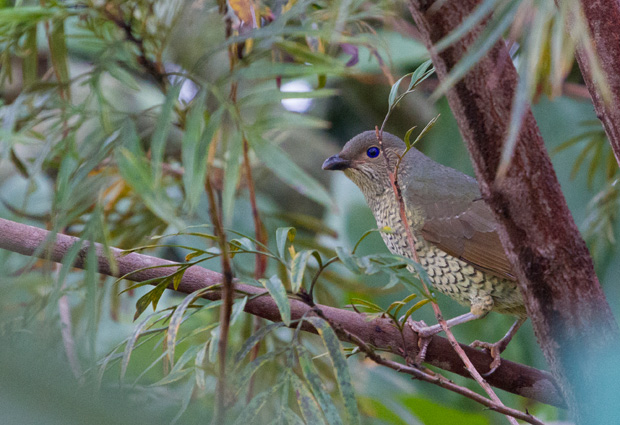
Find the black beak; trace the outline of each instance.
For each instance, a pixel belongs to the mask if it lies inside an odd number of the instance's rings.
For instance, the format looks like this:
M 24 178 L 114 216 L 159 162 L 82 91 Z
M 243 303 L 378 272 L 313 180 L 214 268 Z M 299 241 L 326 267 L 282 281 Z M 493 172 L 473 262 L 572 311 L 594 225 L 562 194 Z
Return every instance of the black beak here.
M 322 170 L 344 170 L 350 167 L 350 161 L 342 158 L 338 155 L 334 155 L 325 160 L 322 166 Z

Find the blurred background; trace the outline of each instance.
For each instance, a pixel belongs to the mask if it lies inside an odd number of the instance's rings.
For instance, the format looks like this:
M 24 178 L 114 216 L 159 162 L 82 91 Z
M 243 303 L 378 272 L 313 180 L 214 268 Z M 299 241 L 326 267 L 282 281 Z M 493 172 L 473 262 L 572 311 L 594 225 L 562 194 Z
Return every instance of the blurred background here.
M 231 2 L 171 1 L 1 2 L 0 15 L 0 216 L 124 249 L 142 248 L 141 252 L 175 261 L 198 260 L 203 267 L 221 272 L 220 252 L 206 234 L 213 234 L 211 222 L 204 182 L 208 174 L 220 209 L 229 239 L 257 238 L 250 189 L 253 185 L 265 242 L 276 253 L 276 228 L 296 227 L 295 250 L 316 249 L 323 259 L 334 257 L 336 246 L 351 251 L 363 233 L 377 226 L 359 190 L 340 173 L 324 172 L 320 165 L 351 137 L 383 123 L 393 83 L 429 59 L 403 2 L 338 1 L 334 2 Z M 218 303 L 196 301 L 183 317 L 172 354 L 166 342 L 170 316 L 186 295 L 167 291 L 158 299 L 150 290 L 98 275 L 92 263 L 83 271 L 71 268 L 71 258 L 57 265 L 0 250 L 2 277 L 0 285 L 0 418 L 3 423 L 204 423 L 212 419 L 217 375 Z M 528 83 L 524 85 L 570 209 L 591 250 L 598 275 L 617 318 L 620 311 L 620 290 L 613 279 L 620 274 L 620 260 L 616 254 L 617 220 L 617 166 L 572 56 L 572 44 L 562 30 L 563 17 L 553 13 L 553 2 L 542 2 L 509 12 L 526 20 L 521 32 L 510 32 L 513 60 Z M 291 386 L 313 391 L 299 365 L 299 350 L 307 350 L 329 401 L 344 416 L 338 379 L 320 338 L 279 327 L 260 341 L 257 361 L 247 356 L 236 365 L 234 355 L 263 323 L 242 312 L 239 299 L 234 312 L 229 344 L 230 424 L 251 418 L 250 423 L 309 423 Z M 356 355 L 347 360 L 363 424 L 497 424 L 505 419 L 460 396 L 397 373 Z M 439 85 L 433 76 L 400 103 L 388 121 L 385 130 L 400 136 L 440 114 L 439 121 L 417 146 L 434 160 L 473 175 L 470 160 L 445 99 L 429 100 Z M 414 291 L 411 285 L 391 282 L 389 272 L 351 271 L 337 262 L 323 272 L 313 293 L 317 302 L 342 308 L 360 298 L 385 308 Z M 453 331 L 461 343 L 499 340 L 513 320 L 492 312 L 488 318 L 460 326 Z M 290 291 L 284 264 L 270 258 L 263 273 L 256 270 L 255 255 L 241 251 L 233 260 L 234 275 L 249 284 L 276 275 Z M 502 357 L 538 368 L 547 368 L 528 321 Z M 564 411 L 500 391 L 503 402 L 550 422 L 565 420 Z M 388 252 L 376 231 L 361 242 L 357 257 Z M 437 296 L 445 318 L 464 313 L 466 309 L 441 294 Z M 434 322 L 430 305 L 415 312 L 416 319 Z M 307 287 L 319 264 L 310 259 L 303 287 Z M 141 314 L 134 320 L 138 300 L 154 300 Z M 459 384 L 477 389 L 471 380 L 449 375 Z M 246 166 L 251 167 L 252 183 L 248 183 Z M 532 32 L 539 36 L 534 46 L 529 38 Z

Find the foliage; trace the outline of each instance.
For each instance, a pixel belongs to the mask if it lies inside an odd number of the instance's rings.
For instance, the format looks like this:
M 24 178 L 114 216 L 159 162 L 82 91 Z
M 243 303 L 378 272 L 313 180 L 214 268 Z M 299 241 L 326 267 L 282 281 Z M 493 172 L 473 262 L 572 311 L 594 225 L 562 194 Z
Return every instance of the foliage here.
M 428 121 L 423 111 L 434 108 L 422 100 L 419 117 L 405 111 L 416 98 L 399 96 L 390 70 L 411 76 L 415 85 L 430 76 L 429 68 L 410 56 L 421 45 L 408 39 L 408 21 L 395 12 L 393 2 L 340 1 L 336 2 L 230 2 L 226 17 L 218 11 L 223 2 L 137 1 L 25 2 L 0 9 L 1 155 L 2 215 L 101 243 L 220 270 L 220 253 L 208 213 L 205 179 L 209 178 L 216 193 L 236 278 L 266 289 L 277 302 L 284 323 L 256 323 L 242 310 L 249 296 L 238 295 L 233 306 L 227 356 L 229 418 L 233 422 L 304 423 L 407 423 L 416 418 L 426 422 L 434 410 L 458 417 L 459 423 L 487 423 L 489 414 L 453 395 L 442 394 L 442 407 L 432 390 L 387 371 L 374 371 L 358 356 L 345 357 L 332 329 L 315 316 L 292 321 L 287 301 L 291 296 L 339 306 L 351 303 L 355 309 L 390 317 L 399 328 L 411 314 L 428 319 L 431 313 L 421 306 L 428 302 L 409 266 L 424 274 L 417 264 L 386 253 L 376 231 L 366 232 L 368 213 L 348 187 L 336 182 L 332 194 L 325 188 L 327 177 L 319 172 L 321 160 L 337 148 L 322 141 L 331 135 L 352 135 L 355 121 L 370 129 L 385 116 L 385 102 L 374 112 L 353 96 L 371 92 L 373 99 L 389 99 L 390 125 L 397 129 Z M 46 351 L 69 361 L 81 384 L 127 395 L 128 410 L 159 413 L 151 421 L 192 423 L 212 418 L 218 368 L 219 302 L 203 302 L 200 291 L 179 299 L 164 290 L 178 284 L 185 269 L 179 269 L 167 279 L 136 284 L 99 278 L 93 249 L 89 252 L 86 273 L 73 270 L 76 248 L 56 270 L 44 264 L 1 253 L 5 272 L 0 333 L 14 353 Z M 486 1 L 445 46 L 495 9 L 489 31 L 480 41 L 480 50 L 504 34 L 520 43 L 526 96 L 556 95 L 572 64 L 572 46 L 562 35 L 565 15 L 553 15 L 547 3 Z M 443 122 L 425 137 L 427 149 L 437 149 L 446 161 L 462 158 L 440 139 L 457 141 L 444 103 L 438 103 Z M 598 195 L 593 204 L 592 229 L 604 228 L 612 241 L 617 222 L 613 203 L 600 203 L 618 195 Z M 591 138 L 575 168 L 591 155 L 590 175 L 606 170 L 607 184 L 617 178 L 605 158 L 602 140 Z M 540 364 L 533 338 L 527 333 L 509 354 L 529 364 Z M 472 323 L 466 337 L 492 339 L 506 331 L 501 325 L 484 331 Z M 511 31 L 507 24 L 527 15 L 543 40 L 539 46 L 526 25 Z M 300 113 L 285 108 L 287 100 L 310 99 L 311 108 Z M 269 238 L 260 237 L 254 223 L 252 184 L 262 229 Z M 318 337 L 299 332 L 303 321 L 310 321 L 321 331 Z M 265 272 L 256 274 L 256 255 L 269 260 Z M 557 155 L 566 153 L 592 135 L 586 132 Z M 558 413 L 539 405 L 528 408 L 555 418 Z M 304 90 L 286 91 L 287 83 L 303 81 Z M 599 190 L 597 177 L 590 178 L 593 190 Z M 460 307 L 447 305 L 447 315 Z M 245 153 L 253 179 L 248 178 Z

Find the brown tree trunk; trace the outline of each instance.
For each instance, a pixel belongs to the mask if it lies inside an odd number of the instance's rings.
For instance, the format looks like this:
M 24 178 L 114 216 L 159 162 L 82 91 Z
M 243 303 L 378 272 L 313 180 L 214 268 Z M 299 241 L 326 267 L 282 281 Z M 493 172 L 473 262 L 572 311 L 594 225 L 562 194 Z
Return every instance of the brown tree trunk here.
M 592 42 L 592 46 L 578 46 L 576 57 L 589 91 L 598 117 L 602 122 L 618 163 L 620 166 L 620 2 L 604 0 L 581 0 L 579 4 L 581 7 L 588 26 Z M 600 82 L 594 81 L 593 69 L 585 49 L 594 48 L 594 53 L 598 58 L 600 68 L 606 81 L 601 83 L 607 85 L 609 96 L 606 100 L 599 89 Z M 572 35 L 576 31 L 576 27 L 569 22 L 568 28 Z M 578 3 L 574 3 L 572 7 L 577 7 Z
M 516 273 L 536 335 L 553 373 L 560 385 L 576 422 L 587 423 L 587 419 L 595 416 L 595 408 L 591 402 L 595 398 L 597 383 L 587 367 L 596 364 L 618 339 L 618 329 L 594 271 L 592 260 L 567 206 L 535 120 L 529 108 L 525 115 L 512 160 L 505 178 L 497 183 L 495 178 L 510 121 L 512 100 L 516 91 L 518 76 L 504 43 L 501 39 L 460 82 L 448 91 L 447 97 L 471 156 L 482 193 L 500 224 L 500 237 Z M 482 31 L 482 25 L 475 28 L 463 38 L 439 54 L 432 46 L 460 25 L 480 2 L 475 0 L 456 0 L 438 1 L 410 0 L 409 7 L 431 56 L 440 80 L 444 80 Z

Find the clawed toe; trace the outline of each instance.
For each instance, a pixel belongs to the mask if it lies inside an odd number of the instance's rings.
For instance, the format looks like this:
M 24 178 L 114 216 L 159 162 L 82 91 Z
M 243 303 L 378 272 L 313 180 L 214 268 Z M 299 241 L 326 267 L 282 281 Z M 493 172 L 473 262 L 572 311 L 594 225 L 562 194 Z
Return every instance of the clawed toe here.
M 489 353 L 493 359 L 489 366 L 490 368 L 488 372 L 481 374 L 482 376 L 486 377 L 491 375 L 498 369 L 501 364 L 501 354 L 505 349 L 507 344 L 503 344 L 503 340 L 495 343 L 490 343 L 477 340 L 469 345 L 474 348 L 481 348 Z
M 424 321 L 414 321 L 409 317 L 406 324 L 417 334 L 418 338 L 418 346 L 419 350 L 414 360 L 413 359 L 413 364 L 417 366 L 421 365 L 424 362 L 426 355 L 427 350 L 432 336 L 437 332 L 433 332 L 432 328 L 427 326 Z

